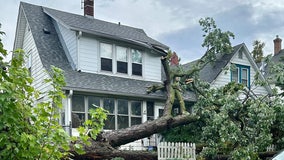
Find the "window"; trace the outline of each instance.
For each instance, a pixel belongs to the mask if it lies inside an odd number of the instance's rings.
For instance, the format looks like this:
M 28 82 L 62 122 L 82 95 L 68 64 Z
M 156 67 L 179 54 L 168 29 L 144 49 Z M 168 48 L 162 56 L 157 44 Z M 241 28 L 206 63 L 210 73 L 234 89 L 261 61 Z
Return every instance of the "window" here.
M 104 99 L 103 100 L 103 108 L 107 110 L 109 113 L 107 117 L 107 120 L 105 122 L 105 129 L 109 129 L 114 130 L 115 128 L 115 110 L 114 99 L 106 98 Z
M 101 70 L 104 71 L 109 71 L 113 73 L 119 73 L 126 74 L 130 76 L 134 75 L 135 76 L 142 76 L 142 57 L 143 55 L 141 50 L 124 47 L 105 43 L 100 43 L 100 48 L 101 66 Z
M 142 115 L 141 117 L 142 113 L 141 115 L 142 111 L 141 112 L 142 108 L 141 102 L 137 101 L 132 101 L 131 104 L 131 126 L 134 125 L 141 124 L 142 120 Z
M 147 120 L 154 120 L 154 102 L 147 102 Z
M 80 95 L 74 95 L 72 98 L 72 128 L 76 128 L 80 126 L 84 123 L 85 119 L 85 109 L 84 96 Z
M 100 98 L 91 96 L 88 96 L 88 111 L 91 109 L 97 109 L 95 108 L 100 106 Z M 88 119 L 90 119 L 90 115 L 88 115 Z
M 162 117 L 163 115 L 164 109 L 158 109 L 158 117 Z
M 231 81 L 234 82 L 232 81 L 243 84 L 247 87 L 250 87 L 250 66 L 241 65 L 237 64 L 232 64 L 236 66 L 234 67 L 236 68 L 232 67 L 234 69 L 231 69 Z
M 132 75 L 135 75 L 142 76 L 142 55 L 140 51 L 135 49 L 131 49 L 132 59 Z
M 127 48 L 118 46 L 116 47 L 117 63 L 117 72 L 120 73 L 126 73 L 127 75 L 128 71 L 128 63 Z
M 108 71 L 112 71 L 112 45 L 104 43 L 100 43 L 100 47 L 101 61 L 101 70 Z
M 241 75 L 242 73 L 241 78 L 241 83 L 245 85 L 246 86 L 248 86 L 248 69 L 246 68 L 242 68 Z
M 89 109 L 93 108 L 94 110 L 96 106 L 100 106 L 100 98 L 91 96 L 75 95 L 73 95 L 72 98 L 72 115 L 71 113 L 72 119 L 72 128 L 77 128 L 82 125 L 85 121 L 85 120 L 90 118 L 89 114 L 88 113 Z
M 239 75 L 238 77 L 239 73 L 239 69 L 237 68 L 235 69 L 234 69 L 231 71 L 232 75 L 232 80 L 233 82 L 237 82 L 238 84 L 238 79 Z
M 142 123 L 142 102 L 140 101 L 133 101 L 122 99 L 107 98 L 103 98 L 91 96 L 77 95 L 73 95 L 72 98 L 72 128 L 77 128 L 80 126 L 82 126 L 86 119 L 89 119 L 90 117 L 88 110 L 97 106 L 101 106 L 106 110 L 109 112 L 107 118 L 105 122 L 104 129 L 111 130 L 126 128 L 133 125 L 140 124 Z M 150 115 L 154 117 L 154 112 L 153 114 L 150 110 Z
M 117 119 L 118 129 L 125 128 L 127 128 L 129 126 L 128 109 L 128 101 L 126 100 L 118 100 L 118 103 L 117 108 L 118 112 Z

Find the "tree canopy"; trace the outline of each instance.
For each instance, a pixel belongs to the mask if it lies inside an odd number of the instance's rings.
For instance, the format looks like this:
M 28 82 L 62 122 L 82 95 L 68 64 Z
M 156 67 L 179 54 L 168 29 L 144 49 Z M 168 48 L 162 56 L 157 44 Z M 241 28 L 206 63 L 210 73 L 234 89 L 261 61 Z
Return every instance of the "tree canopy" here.
M 253 43 L 253 51 L 251 52 L 254 60 L 255 60 L 256 63 L 260 63 L 264 57 L 263 49 L 265 45 L 265 43 L 258 40 L 255 40 Z
M 82 155 L 91 159 L 99 155 L 105 154 L 109 159 L 119 155 L 123 156 L 122 151 L 118 151 L 115 147 L 139 139 L 146 137 L 152 134 L 164 132 L 164 136 L 167 140 L 176 141 L 185 141 L 201 143 L 206 147 L 199 156 L 213 159 L 218 154 L 227 154 L 233 159 L 258 159 L 258 152 L 264 151 L 269 144 L 276 144 L 279 149 L 284 146 L 284 117 L 283 95 L 275 91 L 272 95 L 255 96 L 253 86 L 248 88 L 241 84 L 232 82 L 220 88 L 214 88 L 199 78 L 199 71 L 207 64 L 216 60 L 216 54 L 230 53 L 232 49 L 230 39 L 234 37 L 233 33 L 219 29 L 212 18 L 204 18 L 199 21 L 204 33 L 204 41 L 202 46 L 207 48 L 205 55 L 189 70 L 185 70 L 180 66 L 170 67 L 170 58 L 173 53 L 170 51 L 160 59 L 165 71 L 166 79 L 163 85 L 152 86 L 147 89 L 149 94 L 158 90 L 163 90 L 167 92 L 164 113 L 161 118 L 128 128 L 99 134 L 102 128 L 107 112 L 100 107 L 91 112 L 92 119 L 85 122 L 84 126 L 79 128 L 80 134 L 79 138 L 68 136 L 58 122 L 59 112 L 62 107 L 61 100 L 64 96 L 61 87 L 65 85 L 63 72 L 54 66 L 49 78 L 44 81 L 50 83 L 52 87 L 48 94 L 48 100 L 41 102 L 36 102 L 37 97 L 41 94 L 32 87 L 32 79 L 23 63 L 25 55 L 22 50 L 14 51 L 11 62 L 3 62 L 3 58 L 8 54 L 0 40 L 0 82 L 0 159 L 57 159 L 69 157 L 78 159 Z M 182 93 L 188 90 L 195 92 L 198 96 L 198 101 L 194 104 L 192 113 L 187 112 Z M 283 66 L 277 65 L 271 68 L 276 78 L 274 83 L 283 91 L 284 77 Z M 172 115 L 172 108 L 176 100 L 181 109 L 181 115 Z M 267 85 L 267 83 L 260 80 L 257 73 L 254 83 L 256 85 Z M 99 146 L 103 148 L 102 152 L 98 151 Z M 178 138 L 174 134 L 179 133 Z

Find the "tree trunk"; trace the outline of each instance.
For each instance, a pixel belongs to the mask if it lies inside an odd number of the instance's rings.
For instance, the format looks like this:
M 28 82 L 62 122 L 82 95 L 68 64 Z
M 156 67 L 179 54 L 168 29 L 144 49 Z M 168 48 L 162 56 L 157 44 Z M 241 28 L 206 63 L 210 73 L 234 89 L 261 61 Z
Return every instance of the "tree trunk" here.
M 171 74 L 169 63 L 170 53 L 166 57 L 162 57 L 161 61 L 165 71 L 166 79 L 164 82 L 164 87 L 167 93 L 163 116 L 157 119 L 152 121 L 148 121 L 142 124 L 123 129 L 110 131 L 111 132 L 105 132 L 98 136 L 97 140 L 91 140 L 91 146 L 84 145 L 84 147 L 86 154 L 82 155 L 78 155 L 74 154 L 74 159 L 110 159 L 116 157 L 121 157 L 125 159 L 140 160 L 146 160 L 157 159 L 157 155 L 154 153 L 137 151 L 135 152 L 118 150 L 113 148 L 141 139 L 148 137 L 154 134 L 162 132 L 175 127 L 188 124 L 196 121 L 200 118 L 198 116 L 187 113 L 182 112 L 182 115 L 174 117 L 171 114 L 173 103 L 176 98 L 175 90 L 179 88 L 173 88 L 172 83 L 174 82 L 173 78 L 177 77 Z M 161 86 L 157 87 L 150 87 L 148 91 L 149 93 L 154 92 L 158 89 L 161 89 Z M 178 99 L 181 104 L 184 103 L 181 95 Z
M 107 159 L 111 159 L 117 157 L 121 157 L 125 159 L 138 160 L 157 160 L 157 152 L 133 151 L 124 151 L 116 149 L 115 147 L 135 141 L 166 130 L 170 128 L 173 128 L 181 125 L 185 125 L 193 122 L 198 120 L 199 117 L 194 115 L 180 115 L 175 117 L 165 116 L 155 120 L 146 122 L 142 124 L 133 126 L 125 129 L 116 130 L 108 132 L 105 132 L 96 139 L 97 140 L 90 139 L 91 145 L 87 146 L 82 143 L 86 152 L 85 154 L 81 155 L 76 154 L 73 149 L 71 152 L 74 156 L 70 158 L 78 160 L 84 159 L 88 160 Z
M 194 115 L 180 115 L 175 117 L 165 116 L 152 121 L 148 121 L 142 124 L 133 126 L 125 129 L 115 130 L 110 132 L 106 132 L 103 134 L 103 138 L 104 138 L 108 141 L 111 146 L 115 147 L 132 142 L 136 140 L 138 140 L 166 130 L 170 128 L 173 128 L 182 125 L 188 124 L 192 122 L 197 121 L 199 117 Z

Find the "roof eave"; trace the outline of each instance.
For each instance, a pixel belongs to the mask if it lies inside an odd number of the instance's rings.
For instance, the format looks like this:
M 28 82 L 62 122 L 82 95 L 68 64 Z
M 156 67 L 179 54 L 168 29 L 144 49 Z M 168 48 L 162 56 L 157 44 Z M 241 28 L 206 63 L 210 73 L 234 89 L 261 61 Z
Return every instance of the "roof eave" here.
M 265 79 L 262 73 L 261 75 L 261 72 L 257 65 L 253 59 L 251 55 L 247 55 L 251 53 L 249 51 L 248 49 L 245 44 L 244 46 L 243 44 L 244 49 L 245 48 L 247 56 L 248 57 L 250 62 L 254 68 L 256 70 L 260 73 L 259 75 L 262 80 L 266 82 L 267 82 L 266 77 Z M 267 85 L 263 86 L 265 87 L 269 94 L 270 95 L 272 94 L 272 90 L 270 86 L 271 85 Z
M 22 22 L 23 15 L 25 19 L 25 17 L 22 5 L 20 4 L 22 3 L 20 3 L 18 15 L 17 20 L 16 30 L 14 39 L 13 50 L 15 50 L 19 48 L 22 48 L 23 38 L 24 40 L 24 34 L 20 34 L 20 27 L 24 25 L 25 28 L 25 24 L 27 20 L 23 21 Z M 19 37 L 21 38 L 18 38 Z
M 97 90 L 85 88 L 81 88 L 69 86 L 66 86 L 61 89 L 66 90 L 71 90 L 80 92 L 84 92 L 100 94 L 120 96 L 127 97 L 136 97 L 152 99 L 163 100 L 165 100 L 165 97 L 161 95 L 162 96 L 153 95 L 149 94 L 149 95 L 144 94 L 140 94 L 139 96 L 136 94 L 134 95 L 130 93 L 124 93 L 109 91 Z
M 87 33 L 88 34 L 95 35 L 101 37 L 117 40 L 126 42 L 134 44 L 148 49 L 153 50 L 157 52 L 162 55 L 164 55 L 167 53 L 161 49 L 157 49 L 158 47 L 161 48 L 160 46 L 150 45 L 152 44 L 142 42 L 140 41 L 135 40 L 122 37 L 111 35 L 106 33 L 98 32 L 87 30 L 80 28 L 69 26 L 71 30 L 79 32 Z M 165 49 L 166 51 L 166 48 Z

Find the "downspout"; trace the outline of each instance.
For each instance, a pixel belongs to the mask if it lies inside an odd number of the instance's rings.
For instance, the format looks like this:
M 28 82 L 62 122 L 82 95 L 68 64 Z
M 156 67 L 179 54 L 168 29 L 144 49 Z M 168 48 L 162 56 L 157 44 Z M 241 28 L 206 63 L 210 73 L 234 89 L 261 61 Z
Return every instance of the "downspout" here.
M 80 64 L 79 57 L 80 59 L 79 53 L 80 55 L 79 49 L 79 45 L 80 45 L 79 41 L 82 36 L 82 31 L 78 31 L 77 38 L 77 67 L 76 67 L 78 72 L 79 70 L 80 72 Z
M 72 101 L 71 101 L 73 94 L 73 90 L 69 90 L 69 92 L 67 96 L 67 101 L 66 114 L 66 118 L 67 126 L 69 126 L 69 135 L 72 136 L 72 114 L 71 116 L 72 109 L 71 104 L 72 106 Z

